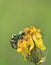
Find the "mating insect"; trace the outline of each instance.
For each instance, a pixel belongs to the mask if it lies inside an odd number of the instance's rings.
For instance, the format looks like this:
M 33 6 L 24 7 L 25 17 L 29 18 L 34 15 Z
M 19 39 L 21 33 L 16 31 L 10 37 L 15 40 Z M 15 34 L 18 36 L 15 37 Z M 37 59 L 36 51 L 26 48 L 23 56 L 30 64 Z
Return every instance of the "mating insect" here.
M 23 37 L 25 34 L 25 32 L 20 32 L 17 36 L 17 34 L 12 35 L 12 37 L 10 41 L 12 48 L 17 49 L 17 45 L 18 41 L 19 40 L 23 39 Z

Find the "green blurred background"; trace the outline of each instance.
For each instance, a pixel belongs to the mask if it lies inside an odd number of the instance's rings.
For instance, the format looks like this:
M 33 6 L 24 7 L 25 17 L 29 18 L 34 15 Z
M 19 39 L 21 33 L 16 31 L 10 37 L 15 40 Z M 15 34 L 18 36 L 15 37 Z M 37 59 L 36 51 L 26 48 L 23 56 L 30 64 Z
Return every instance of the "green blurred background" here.
M 50 65 L 51 63 L 51 0 L 0 0 L 0 65 L 32 65 L 30 64 L 35 65 L 32 63 L 30 63 L 24 60 L 21 54 L 18 54 L 15 49 L 12 48 L 10 44 L 10 39 L 12 35 L 12 34 L 16 33 L 16 34 L 20 31 L 24 29 L 24 28 L 29 26 L 32 25 L 36 26 L 41 29 L 43 36 L 44 42 L 47 48 L 48 54 L 48 56 L 46 62 L 41 65 Z

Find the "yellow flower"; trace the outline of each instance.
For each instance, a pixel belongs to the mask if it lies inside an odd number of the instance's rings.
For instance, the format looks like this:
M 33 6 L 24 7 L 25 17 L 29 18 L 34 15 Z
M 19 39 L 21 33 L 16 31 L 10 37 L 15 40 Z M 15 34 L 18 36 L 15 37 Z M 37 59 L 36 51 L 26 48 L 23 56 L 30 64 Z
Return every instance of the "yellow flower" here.
M 46 48 L 43 41 L 42 37 L 41 30 L 35 27 L 36 26 L 33 26 L 25 28 L 22 32 L 21 32 L 17 35 L 13 35 L 12 39 L 11 40 L 11 44 L 13 48 L 17 49 L 17 51 L 19 54 L 20 52 L 26 61 L 27 59 L 27 61 L 35 63 L 36 65 L 42 63 L 46 60 L 46 55 L 44 54 L 45 52 L 43 51 L 46 51 Z
M 18 47 L 17 52 L 21 53 L 26 61 L 28 59 L 26 58 L 28 54 L 29 55 L 31 56 L 31 52 L 35 47 L 35 46 L 41 50 L 44 51 L 46 48 L 44 45 L 41 33 L 40 29 L 37 28 L 33 26 L 32 26 L 28 28 L 25 28 L 24 31 L 26 33 L 23 37 L 23 39 L 18 41 Z M 35 53 L 35 52 L 34 51 L 34 53 Z

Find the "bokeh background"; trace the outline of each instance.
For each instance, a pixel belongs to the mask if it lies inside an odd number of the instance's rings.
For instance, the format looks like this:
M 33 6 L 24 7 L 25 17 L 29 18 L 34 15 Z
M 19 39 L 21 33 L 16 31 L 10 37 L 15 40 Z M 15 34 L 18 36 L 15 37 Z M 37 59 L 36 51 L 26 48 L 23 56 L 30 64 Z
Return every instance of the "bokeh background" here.
M 0 65 L 35 65 L 32 63 L 30 63 L 24 60 L 21 54 L 18 54 L 15 49 L 12 48 L 10 44 L 10 41 L 12 34 L 16 34 L 20 31 L 24 29 L 24 28 L 32 25 L 36 26 L 41 29 L 43 36 L 45 46 L 46 45 L 48 53 L 48 56 L 46 62 L 41 65 L 50 65 L 51 63 L 51 0 L 0 0 Z

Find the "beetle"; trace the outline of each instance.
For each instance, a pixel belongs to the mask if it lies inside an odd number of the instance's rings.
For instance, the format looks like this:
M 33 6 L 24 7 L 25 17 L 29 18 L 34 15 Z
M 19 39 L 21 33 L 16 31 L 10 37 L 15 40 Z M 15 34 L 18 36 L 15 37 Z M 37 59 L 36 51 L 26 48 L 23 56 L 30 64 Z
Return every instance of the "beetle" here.
M 11 38 L 10 43 L 12 47 L 12 48 L 17 49 L 17 45 L 18 41 L 23 39 L 23 37 L 25 34 L 25 32 L 23 31 L 18 34 L 13 34 Z

